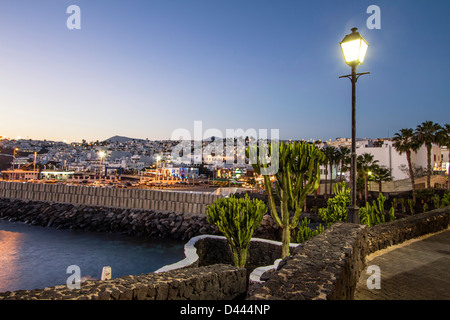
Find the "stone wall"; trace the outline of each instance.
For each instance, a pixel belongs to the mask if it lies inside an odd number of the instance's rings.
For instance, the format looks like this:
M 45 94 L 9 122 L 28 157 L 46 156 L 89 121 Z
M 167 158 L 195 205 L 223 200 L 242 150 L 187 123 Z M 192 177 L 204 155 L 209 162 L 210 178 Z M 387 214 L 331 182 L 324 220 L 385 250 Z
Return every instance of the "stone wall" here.
M 292 253 L 291 257 L 282 260 L 267 281 L 251 292 L 248 298 L 252 300 L 267 299 L 305 299 L 309 300 L 322 299 L 353 299 L 355 289 L 361 272 L 365 267 L 365 257 L 374 252 L 426 234 L 438 232 L 449 228 L 450 218 L 450 207 L 445 207 L 372 227 L 347 223 L 337 223 L 319 235 L 298 246 Z
M 450 224 L 450 207 L 446 207 L 444 208 L 436 209 L 431 211 L 418 214 L 405 218 L 382 224 L 380 224 L 368 229 L 368 254 L 387 248 L 389 246 L 396 245 L 411 239 L 417 238 L 423 235 L 438 232 L 447 229 Z
M 52 203 L 41 201 L 31 201 L 15 199 L 0 199 L 0 219 L 12 221 L 19 221 L 34 225 L 64 229 L 72 229 L 101 232 L 125 233 L 130 235 L 147 236 L 154 238 L 162 238 L 178 240 L 187 240 L 200 234 L 219 234 L 217 226 L 209 224 L 205 214 L 188 214 L 138 209 L 130 209 L 95 206 L 78 205 L 63 203 Z
M 407 179 L 397 180 L 382 182 L 382 192 L 389 192 L 394 193 L 399 192 L 412 191 L 411 183 L 411 179 Z M 432 175 L 430 181 L 431 187 L 435 188 L 435 185 L 446 188 L 446 176 L 442 175 Z M 425 175 L 424 177 L 416 178 L 415 183 L 416 190 L 422 189 L 426 189 L 426 184 L 427 178 Z M 379 191 L 379 183 L 372 181 L 368 181 L 368 190 L 375 191 Z
M 301 244 L 293 250 L 291 257 L 286 258 L 281 261 L 276 272 L 261 286 L 252 292 L 248 299 L 252 300 L 269 300 L 274 299 L 281 300 L 346 299 L 352 299 L 357 282 L 361 271 L 364 267 L 366 251 L 366 226 L 346 223 L 337 223 L 317 236 Z
M 162 272 L 182 268 L 188 268 L 204 266 L 220 263 L 234 264 L 232 253 L 225 237 L 213 235 L 201 235 L 190 239 L 184 248 L 185 255 L 185 259 L 173 264 L 162 267 L 154 272 Z M 246 269 L 249 277 L 253 270 L 260 267 L 272 265 L 274 261 L 281 258 L 281 242 L 253 237 L 250 242 L 248 250 Z M 291 243 L 291 248 L 295 248 L 298 244 Z
M 62 184 L 43 184 L 23 183 L 0 181 L 0 198 L 9 198 L 29 200 L 77 204 L 99 206 L 106 206 L 124 208 L 130 208 L 163 211 L 168 211 L 180 213 L 189 213 L 206 214 L 206 207 L 222 196 L 212 194 L 145 189 L 128 189 L 106 188 L 82 186 L 73 186 Z
M 205 214 L 193 214 L 130 208 L 129 209 L 121 208 L 50 202 L 0 198 L 0 219 L 23 222 L 34 225 L 64 229 L 72 229 L 101 232 L 125 233 L 130 235 L 147 236 L 154 238 L 163 238 L 177 240 L 187 240 L 198 235 L 207 234 L 220 234 L 218 228 L 208 222 Z M 270 215 L 265 215 L 262 224 L 254 233 L 255 237 L 277 240 L 279 229 Z
M 80 284 L 80 289 L 68 289 L 66 285 L 55 286 L 43 289 L 28 290 L 0 293 L 0 300 L 230 300 L 245 295 L 247 286 L 246 271 L 224 263 L 196 268 L 179 269 L 161 273 L 153 273 L 136 276 L 129 276 L 102 281 L 98 280 L 89 280 Z

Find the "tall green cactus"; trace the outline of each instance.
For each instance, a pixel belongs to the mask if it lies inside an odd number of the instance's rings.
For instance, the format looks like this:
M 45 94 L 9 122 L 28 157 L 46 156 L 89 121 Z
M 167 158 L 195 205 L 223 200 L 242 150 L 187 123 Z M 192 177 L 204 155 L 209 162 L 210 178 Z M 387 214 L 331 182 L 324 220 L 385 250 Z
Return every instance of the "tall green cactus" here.
M 320 219 L 326 223 L 328 227 L 335 223 L 340 221 L 344 222 L 347 220 L 348 212 L 348 208 L 350 204 L 351 200 L 350 191 L 347 187 L 345 182 L 341 182 L 334 186 L 334 197 L 327 199 L 327 208 L 319 208 L 318 215 Z
M 267 211 L 266 207 L 263 201 L 256 199 L 250 199 L 247 194 L 244 198 L 236 198 L 232 195 L 227 198 L 221 198 L 211 205 L 207 207 L 207 216 L 208 222 L 217 225 L 219 229 L 226 237 L 234 258 L 234 262 L 237 267 L 245 267 L 247 257 L 248 247 L 253 233 L 260 225 L 264 215 Z
M 324 158 L 324 154 L 315 146 L 302 141 L 290 143 L 280 142 L 268 144 L 268 150 L 260 146 L 253 145 L 248 148 L 246 152 L 255 171 L 259 174 L 263 174 L 265 188 L 268 195 L 268 200 L 271 214 L 274 220 L 282 229 L 282 258 L 289 256 L 290 232 L 298 225 L 300 216 L 307 194 L 311 194 L 318 189 L 320 181 L 320 164 Z M 265 158 L 266 151 L 270 151 L 271 167 L 278 167 L 277 171 L 270 174 L 266 174 L 268 165 Z M 275 200 L 272 190 L 271 178 L 274 178 L 275 191 L 280 201 L 281 218 L 277 211 Z M 256 155 L 259 147 L 260 156 L 251 156 L 251 154 Z M 291 211 L 295 212 L 292 219 L 290 213 Z
M 369 225 L 367 226 L 372 226 L 386 222 L 386 215 L 384 205 L 386 198 L 381 192 L 377 200 L 378 201 L 373 200 L 373 205 L 367 202 L 365 207 L 361 207 L 359 210 L 360 219 L 362 223 Z M 390 222 L 396 219 L 394 212 L 394 207 L 392 207 L 388 210 L 387 214 Z

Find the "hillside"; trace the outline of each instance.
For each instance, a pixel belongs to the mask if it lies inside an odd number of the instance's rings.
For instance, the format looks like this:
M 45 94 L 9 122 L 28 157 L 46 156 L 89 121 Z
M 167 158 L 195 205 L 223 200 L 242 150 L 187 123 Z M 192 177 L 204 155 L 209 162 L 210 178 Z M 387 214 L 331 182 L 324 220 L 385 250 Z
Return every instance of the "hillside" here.
M 123 136 L 119 136 L 117 135 L 105 140 L 104 141 L 104 142 L 113 143 L 128 143 L 126 142 L 134 140 L 137 141 L 144 141 L 143 139 L 139 139 L 131 138 Z

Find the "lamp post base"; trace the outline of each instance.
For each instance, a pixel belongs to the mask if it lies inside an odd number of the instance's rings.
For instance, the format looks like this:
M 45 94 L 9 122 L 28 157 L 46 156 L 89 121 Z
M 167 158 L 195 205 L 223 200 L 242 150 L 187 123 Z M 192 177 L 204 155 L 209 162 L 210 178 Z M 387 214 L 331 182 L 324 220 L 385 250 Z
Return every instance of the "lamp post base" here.
M 350 223 L 360 224 L 359 211 L 359 207 L 356 205 L 352 205 L 348 207 L 348 211 L 347 222 Z

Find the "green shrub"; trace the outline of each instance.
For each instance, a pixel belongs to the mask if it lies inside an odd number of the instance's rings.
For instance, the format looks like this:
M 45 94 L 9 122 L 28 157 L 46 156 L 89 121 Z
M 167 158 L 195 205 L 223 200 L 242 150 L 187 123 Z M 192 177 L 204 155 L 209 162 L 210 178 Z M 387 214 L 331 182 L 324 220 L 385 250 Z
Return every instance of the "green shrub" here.
M 432 196 L 432 199 L 433 205 L 435 209 L 440 207 L 440 198 L 438 194 L 436 194 Z
M 348 208 L 351 202 L 350 195 L 350 190 L 346 188 L 346 183 L 340 183 L 334 186 L 334 190 L 335 196 L 327 200 L 327 208 L 319 208 L 318 215 L 320 219 L 326 223 L 328 227 L 333 224 L 340 221 L 345 222 L 347 218 L 348 212 Z
M 410 212 L 412 215 L 415 214 L 415 207 L 416 201 L 414 199 L 408 198 L 407 201 L 409 206 Z
M 359 209 L 359 214 L 361 222 L 368 225 L 368 226 L 372 226 L 386 222 L 386 215 L 384 205 L 386 199 L 381 192 L 376 201 L 374 200 L 371 206 L 370 203 L 366 203 L 366 206 Z M 396 219 L 394 212 L 394 207 L 391 207 L 387 214 L 390 222 Z
M 208 222 L 217 225 L 219 229 L 225 236 L 232 252 L 236 267 L 245 267 L 249 243 L 254 232 L 260 225 L 263 218 L 267 211 L 264 201 L 256 199 L 250 199 L 248 195 L 243 198 L 236 198 L 232 195 L 227 198 L 221 198 L 211 205 L 207 207 L 207 216 Z
M 316 230 L 313 230 L 309 227 L 310 221 L 309 219 L 305 217 L 302 221 L 300 225 L 298 226 L 298 230 L 295 239 L 297 243 L 301 243 L 323 232 L 325 228 L 320 223 Z
M 450 190 L 447 190 L 444 195 L 441 201 L 441 207 L 443 207 L 450 206 Z

